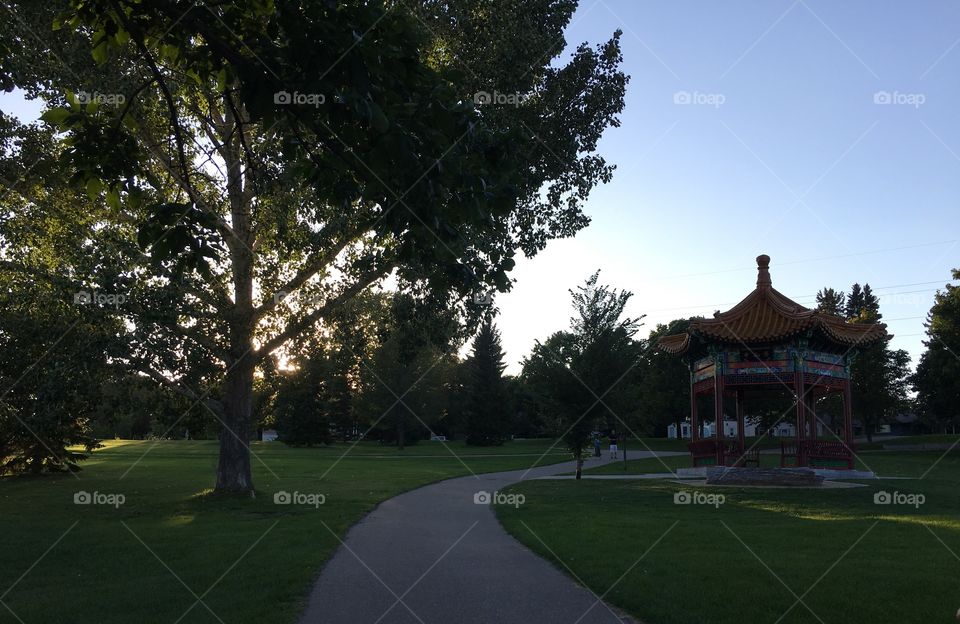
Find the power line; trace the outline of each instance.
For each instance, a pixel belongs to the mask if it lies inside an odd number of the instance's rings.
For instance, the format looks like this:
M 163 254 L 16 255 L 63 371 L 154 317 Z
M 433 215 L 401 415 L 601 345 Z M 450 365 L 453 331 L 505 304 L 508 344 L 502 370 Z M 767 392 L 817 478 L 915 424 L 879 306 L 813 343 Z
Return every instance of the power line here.
M 960 239 L 952 239 L 950 240 L 921 243 L 910 245 L 836 255 L 785 261 L 778 261 L 775 266 L 785 266 L 830 260 L 839 259 L 890 252 L 958 243 Z M 662 281 L 728 273 L 755 270 L 757 266 L 749 266 L 711 271 L 658 277 L 647 281 Z

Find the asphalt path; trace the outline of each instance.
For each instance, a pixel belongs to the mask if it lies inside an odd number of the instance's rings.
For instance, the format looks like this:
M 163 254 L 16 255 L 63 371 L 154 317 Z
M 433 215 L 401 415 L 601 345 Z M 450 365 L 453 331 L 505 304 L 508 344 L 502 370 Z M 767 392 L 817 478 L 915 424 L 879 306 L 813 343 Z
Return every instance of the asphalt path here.
M 603 602 L 596 594 L 576 583 L 569 575 L 532 552 L 505 532 L 497 520 L 491 505 L 518 503 L 493 494 L 518 481 L 573 471 L 572 461 L 535 468 L 455 478 L 420 488 L 385 501 L 351 529 L 319 575 L 300 624 L 390 624 L 517 623 L 620 624 L 633 621 Z M 682 454 L 630 450 L 630 459 Z M 586 469 L 611 462 L 606 451 L 601 459 L 592 458 L 585 464 Z

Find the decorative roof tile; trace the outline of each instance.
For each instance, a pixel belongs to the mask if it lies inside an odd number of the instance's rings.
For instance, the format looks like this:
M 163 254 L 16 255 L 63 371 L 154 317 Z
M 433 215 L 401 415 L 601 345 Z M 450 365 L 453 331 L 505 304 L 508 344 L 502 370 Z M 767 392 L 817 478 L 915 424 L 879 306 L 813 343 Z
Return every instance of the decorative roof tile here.
M 659 340 L 658 348 L 671 354 L 682 354 L 689 349 L 692 335 L 698 337 L 707 342 L 721 342 L 738 344 L 767 343 L 785 340 L 811 329 L 819 329 L 832 342 L 847 348 L 868 344 L 887 337 L 886 324 L 858 324 L 850 323 L 840 317 L 804 307 L 790 299 L 772 287 L 769 269 L 770 256 L 762 255 L 757 258 L 758 274 L 757 287 L 740 302 L 728 311 L 715 314 L 713 318 L 693 319 L 685 333 L 666 336 Z

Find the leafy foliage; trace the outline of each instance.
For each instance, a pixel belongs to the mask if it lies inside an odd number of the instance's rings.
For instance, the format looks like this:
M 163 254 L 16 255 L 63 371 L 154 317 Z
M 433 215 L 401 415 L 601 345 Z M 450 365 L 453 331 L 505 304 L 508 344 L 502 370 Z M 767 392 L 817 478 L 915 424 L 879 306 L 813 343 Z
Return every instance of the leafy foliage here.
M 320 325 L 332 328 L 340 311 L 369 287 L 389 277 L 426 306 L 454 310 L 461 324 L 475 326 L 483 310 L 468 304 L 470 296 L 494 288 L 507 291 L 517 249 L 532 256 L 551 239 L 573 235 L 588 223 L 580 208 L 593 187 L 610 179 L 613 168 L 594 152 L 604 128 L 617 125 L 626 83 L 620 67 L 619 32 L 599 47 L 580 46 L 568 63 L 555 62 L 558 41 L 575 8 L 575 2 L 423 2 L 412 8 L 402 3 L 171 3 L 164 0 L 55 0 L 50 3 L 13 2 L 16 19 L 0 26 L 9 45 L 1 78 L 48 102 L 43 121 L 60 135 L 36 171 L 62 165 L 65 185 L 84 196 L 99 230 L 113 236 L 111 249 L 122 250 L 124 270 L 102 285 L 132 294 L 121 331 L 128 347 L 118 360 L 193 399 L 224 427 L 216 487 L 245 493 L 253 488 L 249 457 L 255 372 Z M 474 96 L 478 90 L 517 91 L 519 106 L 477 105 Z M 87 249 L 92 259 L 102 259 L 103 247 Z M 486 32 L 482 48 L 471 35 Z
M 543 343 L 537 342 L 529 357 L 525 359 L 522 378 L 536 393 L 555 419 L 563 441 L 576 458 L 580 458 L 591 439 L 591 432 L 600 426 L 612 431 L 630 428 L 628 424 L 636 408 L 636 390 L 642 346 L 632 339 L 640 325 L 641 318 L 623 317 L 624 309 L 632 294 L 598 284 L 599 271 L 590 276 L 582 286 L 570 291 L 575 314 L 571 319 L 571 330 L 553 334 Z
M 931 423 L 956 426 L 960 418 L 960 347 L 960 287 L 947 284 L 943 291 L 938 291 L 926 321 L 927 339 L 924 343 L 927 349 L 921 357 L 915 373 L 910 380 L 917 394 L 917 404 L 923 416 Z M 960 270 L 953 270 L 952 275 L 954 280 L 960 279 Z

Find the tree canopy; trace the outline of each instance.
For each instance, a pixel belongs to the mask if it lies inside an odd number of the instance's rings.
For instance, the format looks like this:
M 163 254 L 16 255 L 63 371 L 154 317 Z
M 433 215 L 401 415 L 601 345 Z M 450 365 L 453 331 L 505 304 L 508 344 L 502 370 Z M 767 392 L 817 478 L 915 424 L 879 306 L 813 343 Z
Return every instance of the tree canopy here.
M 25 172 L 26 185 L 42 183 L 44 173 L 57 169 L 66 194 L 80 195 L 93 239 L 110 238 L 110 245 L 86 245 L 91 261 L 99 266 L 110 253 L 118 259 L 118 270 L 107 276 L 77 265 L 69 274 L 73 287 L 123 294 L 131 304 L 122 310 L 124 350 L 115 360 L 189 397 L 221 426 L 217 489 L 243 492 L 253 490 L 249 451 L 255 370 L 318 324 L 332 325 L 339 310 L 366 290 L 389 279 L 423 306 L 456 311 L 460 324 L 475 326 L 483 311 L 471 298 L 492 288 L 507 291 L 516 252 L 534 256 L 551 239 L 571 236 L 588 224 L 581 205 L 595 185 L 609 180 L 613 169 L 595 150 L 603 130 L 617 125 L 627 79 L 620 70 L 619 32 L 598 46 L 580 45 L 566 61 L 557 59 L 576 2 L 498 0 L 449 2 L 279 3 L 172 3 L 165 0 L 61 0 L 48 3 L 13 2 L 17 20 L 1 26 L 10 45 L 1 73 L 4 81 L 46 101 L 45 128 L 17 127 L 17 137 L 46 130 L 49 144 L 36 170 Z M 11 206 L 12 213 L 34 210 L 57 227 L 57 200 L 46 194 Z M 33 163 L 25 144 L 12 148 L 16 159 Z M 39 37 L 22 37 L 24 25 Z

